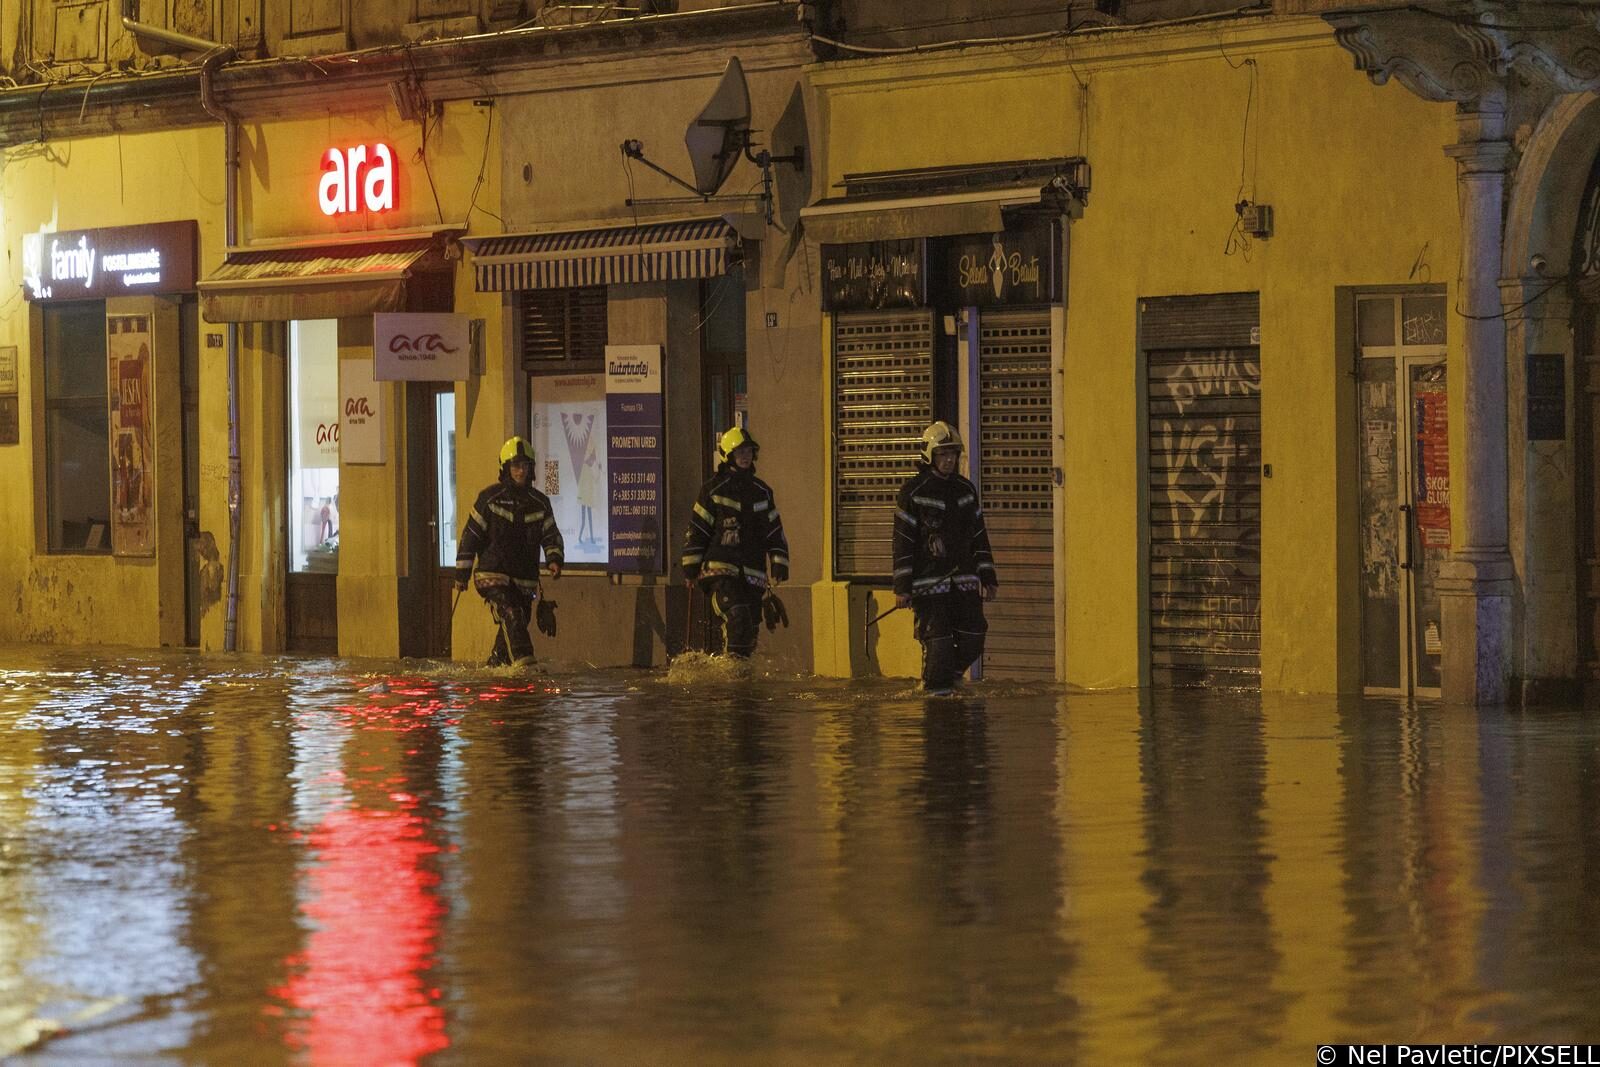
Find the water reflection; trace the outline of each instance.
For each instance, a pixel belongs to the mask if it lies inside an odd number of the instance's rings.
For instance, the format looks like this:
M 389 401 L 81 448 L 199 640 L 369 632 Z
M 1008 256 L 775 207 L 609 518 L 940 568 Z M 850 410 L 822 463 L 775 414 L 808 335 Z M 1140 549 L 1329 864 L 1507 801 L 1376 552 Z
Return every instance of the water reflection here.
M 1506 715 L 1374 701 L 1179 693 L 1072 696 L 983 683 L 958 700 L 924 701 L 898 683 L 784 678 L 676 684 L 636 671 L 531 679 L 458 668 L 27 649 L 8 650 L 0 676 L 0 1053 L 25 1062 L 1055 1062 L 1284 1061 L 1328 1040 L 1582 1040 L 1600 993 L 1600 721 L 1577 709 Z

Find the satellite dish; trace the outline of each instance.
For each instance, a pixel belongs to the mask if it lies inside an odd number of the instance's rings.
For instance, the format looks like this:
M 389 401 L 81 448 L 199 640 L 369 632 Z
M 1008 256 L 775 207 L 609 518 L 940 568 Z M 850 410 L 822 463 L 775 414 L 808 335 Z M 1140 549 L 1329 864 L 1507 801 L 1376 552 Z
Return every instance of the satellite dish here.
M 737 57 L 731 57 L 715 91 L 701 112 L 687 127 L 685 143 L 693 170 L 695 191 L 702 196 L 712 196 L 724 184 L 749 142 L 750 100 L 748 88 L 742 67 Z

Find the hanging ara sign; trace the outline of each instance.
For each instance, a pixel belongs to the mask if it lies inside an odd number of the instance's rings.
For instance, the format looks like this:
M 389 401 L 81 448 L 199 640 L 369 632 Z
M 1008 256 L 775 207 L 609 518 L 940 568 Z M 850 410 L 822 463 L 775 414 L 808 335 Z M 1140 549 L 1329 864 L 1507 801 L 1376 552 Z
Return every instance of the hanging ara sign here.
M 394 207 L 395 195 L 394 153 L 388 145 L 380 143 L 371 146 L 359 145 L 346 149 L 330 148 L 322 156 L 322 175 L 318 188 L 318 202 L 322 213 L 330 217 L 350 213 L 387 211 Z

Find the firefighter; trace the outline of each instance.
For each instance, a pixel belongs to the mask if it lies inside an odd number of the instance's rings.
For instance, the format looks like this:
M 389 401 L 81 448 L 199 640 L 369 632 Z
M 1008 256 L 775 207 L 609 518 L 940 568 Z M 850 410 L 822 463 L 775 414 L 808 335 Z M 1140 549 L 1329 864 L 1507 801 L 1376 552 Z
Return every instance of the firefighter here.
M 721 459 L 715 474 L 701 487 L 690 518 L 681 561 L 688 588 L 700 584 L 708 594 L 714 614 L 723 622 L 725 650 L 730 656 L 748 658 L 755 649 L 769 583 L 776 586 L 787 580 L 789 567 L 788 547 L 772 489 L 755 474 L 759 445 L 743 427 L 735 426 L 720 437 L 718 452 Z
M 533 604 L 540 599 L 540 550 L 552 579 L 559 578 L 564 560 L 563 541 L 548 498 L 533 487 L 534 448 L 519 435 L 506 440 L 499 453 L 501 467 L 498 480 L 478 494 L 461 537 L 456 562 L 455 589 L 464 590 L 469 578 L 488 605 L 499 629 L 487 664 L 526 666 L 535 662 L 528 627 Z M 553 613 L 540 604 L 540 628 L 550 635 L 554 633 Z
M 956 471 L 964 448 L 959 433 L 947 423 L 939 420 L 923 431 L 917 472 L 898 490 L 893 539 L 893 584 L 896 606 L 913 608 L 915 634 L 923 648 L 922 686 L 929 695 L 950 695 L 959 675 L 982 655 L 987 625 L 982 602 L 996 598 L 998 580 L 976 486 Z

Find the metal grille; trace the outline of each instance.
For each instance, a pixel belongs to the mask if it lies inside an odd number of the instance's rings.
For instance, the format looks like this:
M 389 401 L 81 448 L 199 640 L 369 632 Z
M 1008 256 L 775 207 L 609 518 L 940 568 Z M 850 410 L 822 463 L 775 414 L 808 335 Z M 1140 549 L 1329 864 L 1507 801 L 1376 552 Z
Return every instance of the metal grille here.
M 933 315 L 928 310 L 900 312 L 840 313 L 835 322 L 835 552 L 837 577 L 888 578 L 892 572 L 892 530 L 895 496 L 901 484 L 914 473 L 920 435 L 931 416 L 933 397 Z
M 1151 348 L 1152 335 L 1167 343 L 1179 341 L 1187 332 L 1174 319 L 1197 307 L 1207 310 L 1194 333 L 1211 340 L 1217 333 L 1248 337 L 1257 306 L 1254 293 L 1211 298 L 1181 298 L 1187 304 L 1145 302 L 1140 335 L 1146 339 L 1150 512 L 1150 637 L 1151 681 L 1155 686 L 1204 685 L 1260 688 L 1260 373 L 1258 348 L 1246 345 Z M 1162 329 L 1148 329 L 1154 319 Z
M 979 361 L 980 489 L 989 533 L 1003 587 L 1002 596 L 987 606 L 989 628 L 983 665 L 986 678 L 1055 678 L 1054 557 L 1053 531 L 1051 343 L 1049 310 L 982 313 L 979 320 Z
M 575 364 L 602 366 L 607 338 L 607 294 L 604 286 L 579 288 L 523 291 L 519 296 L 522 357 L 523 369 L 529 371 L 578 369 Z

